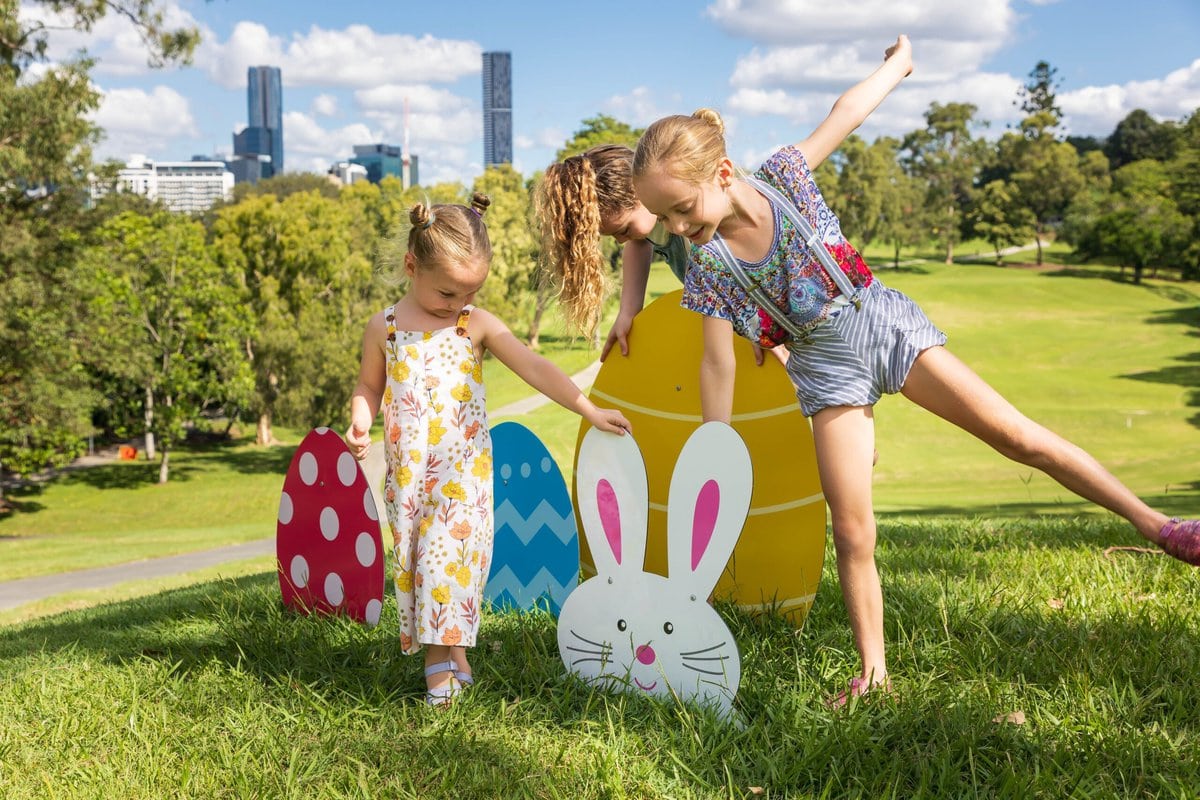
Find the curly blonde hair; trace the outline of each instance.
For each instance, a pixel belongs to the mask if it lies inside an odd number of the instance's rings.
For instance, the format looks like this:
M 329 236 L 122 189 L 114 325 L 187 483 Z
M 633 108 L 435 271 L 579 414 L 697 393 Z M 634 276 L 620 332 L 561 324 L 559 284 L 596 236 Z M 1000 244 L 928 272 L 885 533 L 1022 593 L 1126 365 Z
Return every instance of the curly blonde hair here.
M 649 126 L 639 141 L 632 165 L 632 177 L 642 177 L 659 165 L 663 165 L 674 178 L 693 183 L 698 183 L 711 179 L 716 172 L 719 161 L 727 155 L 724 133 L 724 124 L 717 111 L 702 107 L 689 116 L 675 115 L 660 119 Z
M 551 165 L 538 185 L 534 197 L 535 212 L 541 229 L 543 274 L 556 289 L 560 305 L 568 322 L 580 331 L 591 332 L 597 324 L 609 284 L 607 264 L 600 248 L 600 228 L 604 219 L 634 209 L 638 203 L 632 184 L 631 170 L 634 152 L 624 145 L 603 145 Z

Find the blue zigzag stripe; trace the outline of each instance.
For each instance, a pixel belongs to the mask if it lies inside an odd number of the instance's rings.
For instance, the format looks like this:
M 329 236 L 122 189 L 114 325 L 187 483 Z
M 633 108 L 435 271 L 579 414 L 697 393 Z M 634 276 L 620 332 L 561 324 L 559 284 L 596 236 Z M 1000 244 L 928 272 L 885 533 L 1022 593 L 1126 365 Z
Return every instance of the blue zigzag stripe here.
M 562 583 L 579 574 L 579 553 L 577 539 L 563 544 L 555 533 L 544 527 L 525 542 L 508 526 L 495 528 L 492 561 L 494 571 L 506 567 L 513 570 L 517 578 L 528 584 L 540 569 L 546 569 Z
M 525 545 L 544 526 L 554 533 L 561 542 L 566 543 L 578 539 L 574 513 L 569 508 L 565 515 L 556 510 L 548 501 L 542 500 L 530 515 L 522 515 L 508 498 L 494 508 L 494 525 L 497 530 L 508 526 Z
M 564 583 L 558 581 L 545 570 L 541 570 L 531 581 L 523 583 L 506 567 L 502 567 L 498 573 L 490 577 L 485 587 L 484 597 L 496 608 L 516 608 L 524 610 L 531 609 L 539 598 L 546 597 L 550 600 L 553 612 L 557 614 L 563 603 L 577 584 L 577 578 Z

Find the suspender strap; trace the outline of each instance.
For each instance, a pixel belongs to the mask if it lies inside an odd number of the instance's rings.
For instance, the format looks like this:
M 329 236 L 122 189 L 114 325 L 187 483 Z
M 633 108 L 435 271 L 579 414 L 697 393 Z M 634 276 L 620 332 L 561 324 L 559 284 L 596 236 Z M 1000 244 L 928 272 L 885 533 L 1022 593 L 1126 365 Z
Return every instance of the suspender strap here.
M 723 238 L 717 233 L 711 241 L 718 254 L 726 264 L 740 288 L 761 308 L 794 339 L 804 338 L 804 332 L 778 308 L 764 289 L 750 277 L 740 263 L 732 254 Z
M 848 277 L 825 247 L 820 236 L 809 221 L 800 214 L 792 202 L 773 186 L 749 175 L 746 180 L 763 194 L 777 203 L 783 212 L 797 229 L 809 250 L 844 297 L 854 305 L 856 309 L 862 308 L 858 290 L 850 281 Z

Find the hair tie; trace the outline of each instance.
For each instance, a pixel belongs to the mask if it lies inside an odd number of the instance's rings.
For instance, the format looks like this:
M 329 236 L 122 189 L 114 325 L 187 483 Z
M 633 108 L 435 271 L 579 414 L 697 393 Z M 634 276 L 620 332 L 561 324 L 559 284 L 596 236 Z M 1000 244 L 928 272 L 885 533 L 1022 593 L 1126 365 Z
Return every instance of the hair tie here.
M 432 214 L 426 221 L 422 224 L 420 229 L 423 230 L 429 229 L 432 225 L 434 221 Z
M 475 206 L 471 206 L 470 209 L 477 217 L 482 218 L 482 211 Z

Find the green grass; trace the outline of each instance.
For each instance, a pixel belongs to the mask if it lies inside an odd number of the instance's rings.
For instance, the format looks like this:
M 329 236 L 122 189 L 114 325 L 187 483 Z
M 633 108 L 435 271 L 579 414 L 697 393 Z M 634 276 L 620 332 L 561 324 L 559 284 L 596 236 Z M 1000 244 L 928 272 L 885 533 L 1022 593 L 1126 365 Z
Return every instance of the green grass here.
M 538 615 L 486 615 L 473 661 L 481 684 L 446 714 L 421 705 L 420 660 L 399 656 L 392 604 L 376 630 L 339 620 L 299 618 L 282 610 L 270 559 L 257 559 L 181 577 L 58 598 L 1 615 L 0 797 L 460 797 L 464 798 L 961 797 L 1193 797 L 1200 782 L 1200 688 L 1193 670 L 1200 643 L 1200 573 L 1162 556 L 1104 549 L 1138 542 L 1126 523 L 1088 506 L 900 398 L 886 398 L 877 409 L 879 549 L 887 605 L 886 634 L 896 693 L 835 714 L 821 704 L 858 666 L 832 562 L 832 548 L 814 609 L 798 634 L 777 618 L 753 618 L 719 604 L 743 651 L 737 725 L 727 725 L 688 708 L 603 695 L 562 677 L 552 620 Z M 1030 415 L 1088 449 L 1137 491 L 1170 512 L 1200 509 L 1200 295 L 1195 284 L 1114 282 L 1115 269 L 1079 265 L 1058 273 L 980 265 L 923 265 L 879 272 L 884 281 L 911 294 L 950 336 L 950 348 Z M 285 433 L 289 446 L 264 451 L 243 443 L 176 452 L 171 485 L 157 488 L 149 464 L 119 464 L 76 472 L 13 496 L 19 510 L 0 522 L 0 580 L 272 536 L 279 487 L 298 435 Z M 542 436 L 569 478 L 578 418 L 547 405 L 517 419 Z M 571 372 L 597 355 L 565 337 L 556 358 Z M 492 408 L 526 394 L 488 373 Z M 652 292 L 676 289 L 673 278 L 655 273 Z
M 473 660 L 480 683 L 447 714 L 423 708 L 419 659 L 399 656 L 392 606 L 376 630 L 337 620 L 299 618 L 281 609 L 273 574 L 217 581 L 8 628 L 0 633 L 0 795 L 7 798 L 88 797 L 307 798 L 311 797 L 630 798 L 750 797 L 755 786 L 767 797 L 1190 797 L 1200 783 L 1200 689 L 1194 679 L 1194 656 L 1200 645 L 1197 572 L 1163 557 L 1100 553 L 1124 532 L 1113 521 L 1062 518 L 997 522 L 954 517 L 884 518 L 878 557 L 888 594 L 887 630 L 896 694 L 834 714 L 821 703 L 855 668 L 853 650 L 830 564 L 814 610 L 800 636 L 776 619 L 755 620 L 720 606 L 743 649 L 737 724 L 727 725 L 688 708 L 599 694 L 562 677 L 552 621 L 544 616 L 486 615 Z M 1023 725 L 1002 721 L 1022 711 Z

